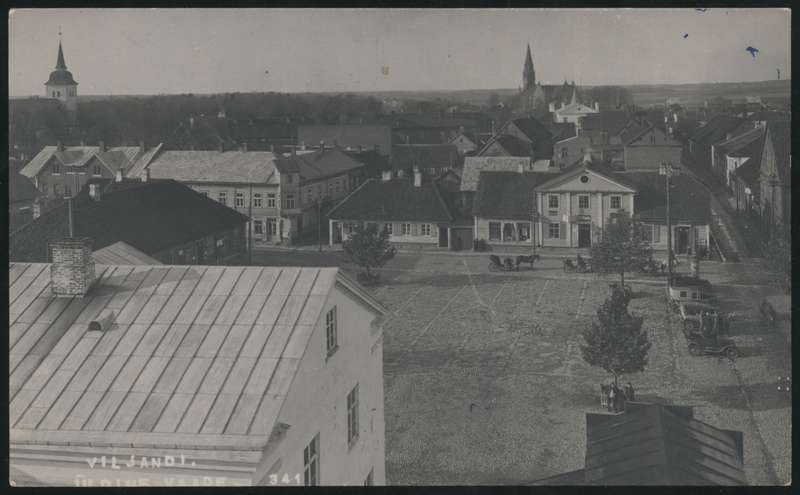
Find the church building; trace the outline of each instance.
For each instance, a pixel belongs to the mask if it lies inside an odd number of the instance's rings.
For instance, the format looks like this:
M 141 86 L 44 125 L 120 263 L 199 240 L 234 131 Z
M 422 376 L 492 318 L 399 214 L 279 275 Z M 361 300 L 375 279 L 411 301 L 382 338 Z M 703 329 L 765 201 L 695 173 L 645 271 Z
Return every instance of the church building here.
M 570 84 L 565 80 L 563 85 L 545 85 L 536 81 L 536 74 L 531 53 L 530 44 L 526 50 L 523 72 L 523 85 L 520 90 L 517 108 L 521 113 L 530 114 L 542 114 L 553 113 L 555 108 L 563 107 L 580 102 L 580 97 L 574 80 Z M 562 122 L 561 118 L 555 122 Z
M 61 101 L 68 109 L 73 111 L 77 109 L 77 88 L 78 84 L 74 79 L 72 74 L 67 68 L 64 57 L 61 41 L 59 40 L 57 63 L 54 70 L 50 73 L 49 80 L 45 83 L 45 97 L 52 98 Z

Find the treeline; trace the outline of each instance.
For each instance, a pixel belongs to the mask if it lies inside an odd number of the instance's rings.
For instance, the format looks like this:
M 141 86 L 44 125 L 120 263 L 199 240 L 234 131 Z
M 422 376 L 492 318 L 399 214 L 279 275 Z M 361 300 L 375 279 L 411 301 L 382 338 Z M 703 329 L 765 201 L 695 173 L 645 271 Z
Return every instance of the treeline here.
M 118 97 L 80 101 L 76 113 L 70 113 L 59 102 L 44 98 L 9 100 L 9 135 L 10 157 L 23 155 L 29 159 L 44 146 L 54 144 L 59 141 L 68 146 L 83 143 L 94 145 L 102 141 L 108 146 L 137 145 L 144 140 L 148 145 L 169 140 L 193 118 L 217 116 L 221 111 L 231 120 L 248 120 L 271 121 L 292 125 L 303 123 L 330 124 L 374 119 L 382 113 L 382 104 L 378 99 L 350 94 L 330 95 L 321 94 L 234 93 L 221 95 L 169 95 L 142 97 Z

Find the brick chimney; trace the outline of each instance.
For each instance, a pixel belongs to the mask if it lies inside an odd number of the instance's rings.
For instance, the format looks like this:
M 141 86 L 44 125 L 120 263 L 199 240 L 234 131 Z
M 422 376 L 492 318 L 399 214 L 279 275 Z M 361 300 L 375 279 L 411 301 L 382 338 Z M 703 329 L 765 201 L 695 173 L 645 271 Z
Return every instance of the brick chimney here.
M 99 141 L 98 150 L 99 153 L 105 153 L 106 151 L 106 147 L 104 141 Z
M 414 177 L 414 187 L 418 188 L 422 186 L 422 175 L 421 171 L 418 166 L 417 168 L 416 165 L 413 169 Z
M 58 152 L 64 151 L 64 146 L 62 142 L 61 141 L 57 141 L 56 147 Z
M 95 265 L 92 256 L 91 238 L 66 238 L 50 242 L 50 248 L 52 260 L 51 267 L 51 286 L 52 294 L 57 297 L 82 297 L 87 294 L 95 278 Z
M 150 178 L 150 172 L 149 168 L 144 168 L 140 176 L 141 182 L 145 183 L 149 182 Z

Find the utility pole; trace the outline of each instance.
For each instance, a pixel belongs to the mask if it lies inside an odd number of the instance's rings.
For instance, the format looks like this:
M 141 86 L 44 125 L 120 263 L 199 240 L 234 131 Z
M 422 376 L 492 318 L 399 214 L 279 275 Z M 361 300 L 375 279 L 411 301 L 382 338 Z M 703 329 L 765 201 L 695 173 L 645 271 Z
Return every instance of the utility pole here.
M 665 176 L 666 182 L 666 211 L 667 233 L 668 255 L 667 261 L 668 269 L 668 287 L 672 288 L 673 272 L 672 237 L 671 211 L 670 208 L 670 179 L 673 174 L 677 173 L 677 169 L 669 162 L 663 162 L 659 168 L 659 174 Z
M 248 265 L 252 266 L 252 251 L 253 247 L 252 230 L 253 220 L 252 216 L 252 212 L 253 192 L 252 180 L 251 178 L 249 188 L 248 215 L 249 219 L 248 224 Z
M 322 197 L 321 197 L 317 199 L 318 219 L 318 238 L 319 252 L 322 252 L 321 234 L 321 230 L 322 220 L 321 213 Z

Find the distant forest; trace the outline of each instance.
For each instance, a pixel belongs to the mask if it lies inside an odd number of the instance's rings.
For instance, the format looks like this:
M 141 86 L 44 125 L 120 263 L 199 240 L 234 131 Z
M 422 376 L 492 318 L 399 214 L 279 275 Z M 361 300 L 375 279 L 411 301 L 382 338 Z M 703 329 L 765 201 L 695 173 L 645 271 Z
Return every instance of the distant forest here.
M 324 124 L 370 120 L 382 115 L 382 102 L 376 98 L 349 94 L 340 95 L 263 93 L 245 94 L 234 93 L 222 95 L 173 95 L 80 100 L 78 110 L 72 115 L 57 101 L 44 98 L 9 99 L 9 156 L 30 158 L 44 146 L 61 142 L 66 145 L 96 145 L 102 141 L 106 146 L 137 145 L 143 140 L 148 147 L 163 141 L 168 146 L 180 146 L 185 127 L 196 121 L 217 116 L 222 111 L 230 120 L 253 121 L 292 128 L 297 125 L 313 123 Z

